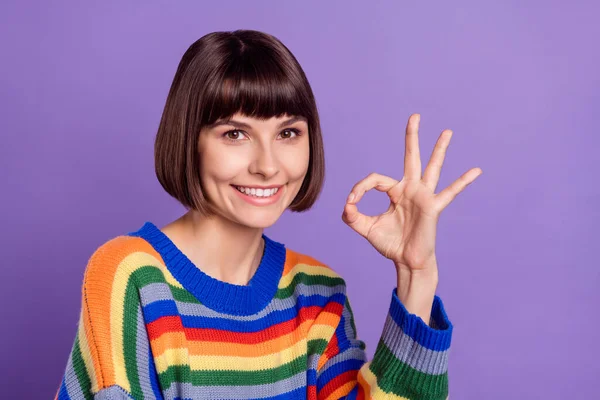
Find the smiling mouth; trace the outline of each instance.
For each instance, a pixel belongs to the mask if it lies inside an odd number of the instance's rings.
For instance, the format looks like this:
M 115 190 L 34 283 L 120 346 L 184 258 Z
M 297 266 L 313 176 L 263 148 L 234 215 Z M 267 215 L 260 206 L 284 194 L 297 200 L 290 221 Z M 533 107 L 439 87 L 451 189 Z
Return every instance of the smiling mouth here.
M 268 189 L 254 188 L 232 185 L 236 189 L 240 192 L 248 196 L 258 198 L 268 198 L 274 196 L 282 187 L 266 188 Z

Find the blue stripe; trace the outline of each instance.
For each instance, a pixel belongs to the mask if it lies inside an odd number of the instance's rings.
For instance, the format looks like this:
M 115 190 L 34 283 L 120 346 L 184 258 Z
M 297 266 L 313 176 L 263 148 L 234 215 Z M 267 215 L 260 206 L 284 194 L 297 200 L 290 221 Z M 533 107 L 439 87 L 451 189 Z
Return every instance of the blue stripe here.
M 346 400 L 354 400 L 357 398 L 358 390 L 358 384 L 357 384 L 348 395 L 346 398 Z
M 259 332 L 271 326 L 297 318 L 299 307 L 305 307 L 316 306 L 323 307 L 330 302 L 336 302 L 342 305 L 344 301 L 345 297 L 343 293 L 338 293 L 329 297 L 318 295 L 303 296 L 299 295 L 295 306 L 287 309 L 274 311 L 257 320 L 251 321 L 238 321 L 225 318 L 218 318 L 199 316 L 180 315 L 178 310 L 176 304 L 173 300 L 162 300 L 153 302 L 143 307 L 144 318 L 147 324 L 152 322 L 163 316 L 180 316 L 184 327 L 194 328 L 222 329 L 237 332 Z
M 453 327 L 446 315 L 441 298 L 435 295 L 430 318 L 434 318 L 438 328 L 436 329 L 429 327 L 418 315 L 409 313 L 397 296 L 396 287 L 392 292 L 392 301 L 390 306 L 389 313 L 400 330 L 422 346 L 428 349 L 436 351 L 446 351 L 450 346 Z
M 60 390 L 58 394 L 58 400 L 71 400 L 68 394 L 66 386 L 65 377 L 63 377 L 63 379 L 61 383 Z
M 338 347 L 340 343 L 341 344 L 348 342 L 348 339 L 346 335 L 346 328 L 345 330 L 346 321 L 344 316 L 342 312 L 341 318 L 335 333 L 336 333 L 338 340 Z
M 317 382 L 317 373 L 315 369 L 311 368 L 307 370 L 307 386 L 311 386 L 312 385 L 316 386 Z
M 346 372 L 355 370 L 357 374 L 359 369 L 366 363 L 362 360 L 352 359 L 347 359 L 349 360 L 344 360 L 331 365 L 326 364 L 322 373 L 318 378 L 317 387 L 319 391 L 328 384 L 331 380 L 335 378 L 339 375 Z M 330 359 L 328 363 L 331 361 Z
M 155 367 L 153 355 L 150 346 L 149 349 L 149 366 L 150 382 L 152 389 L 153 393 L 157 400 L 162 400 L 163 398 L 162 394 L 160 390 L 158 379 L 158 375 Z

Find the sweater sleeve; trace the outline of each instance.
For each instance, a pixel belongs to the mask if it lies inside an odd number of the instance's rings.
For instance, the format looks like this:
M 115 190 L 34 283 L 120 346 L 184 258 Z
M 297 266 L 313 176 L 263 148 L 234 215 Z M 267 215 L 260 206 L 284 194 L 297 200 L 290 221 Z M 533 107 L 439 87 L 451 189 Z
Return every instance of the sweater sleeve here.
M 107 400 L 134 399 L 154 399 L 161 398 L 156 371 L 143 318 L 142 309 L 134 279 L 126 271 L 127 265 L 110 266 L 114 263 L 111 255 L 98 250 L 89 261 L 82 288 L 81 308 L 75 338 L 67 362 L 67 366 L 54 400 L 81 399 Z
M 358 339 L 349 300 L 345 296 L 345 302 L 339 322 L 318 364 L 317 375 L 317 399 L 398 399 L 443 400 L 448 398 L 448 380 L 447 375 L 448 355 L 453 327 L 446 314 L 440 297 L 435 296 L 431 312 L 431 321 L 429 326 L 417 315 L 409 313 L 399 299 L 394 288 L 389 309 L 381 336 L 372 361 L 366 361 L 364 342 Z

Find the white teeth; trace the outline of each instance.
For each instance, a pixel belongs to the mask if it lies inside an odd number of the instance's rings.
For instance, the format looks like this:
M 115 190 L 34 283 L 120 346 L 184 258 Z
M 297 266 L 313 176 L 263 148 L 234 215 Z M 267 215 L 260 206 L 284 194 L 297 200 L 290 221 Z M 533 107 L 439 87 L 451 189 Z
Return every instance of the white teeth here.
M 277 193 L 279 188 L 265 189 L 261 189 L 242 187 L 236 186 L 236 189 L 243 193 L 244 193 L 250 196 L 257 197 L 269 197 Z

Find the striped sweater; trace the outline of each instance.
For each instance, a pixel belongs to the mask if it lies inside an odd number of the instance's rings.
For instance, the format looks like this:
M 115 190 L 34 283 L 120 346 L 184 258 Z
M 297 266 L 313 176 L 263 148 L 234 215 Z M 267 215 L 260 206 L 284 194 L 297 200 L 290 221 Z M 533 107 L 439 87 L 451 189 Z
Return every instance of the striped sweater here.
M 429 327 L 418 315 L 409 313 L 392 290 L 389 310 L 373 359 L 367 362 L 364 342 L 358 339 L 344 280 L 329 267 L 309 256 L 293 251 L 263 235 L 265 246 L 259 267 L 247 285 L 236 285 L 214 279 L 197 268 L 157 226 L 147 221 L 139 230 L 111 239 L 98 248 L 90 258 L 84 276 L 79 323 L 64 375 L 54 399 L 385 399 L 446 399 L 448 394 L 447 365 L 452 329 L 440 298 L 435 295 Z

